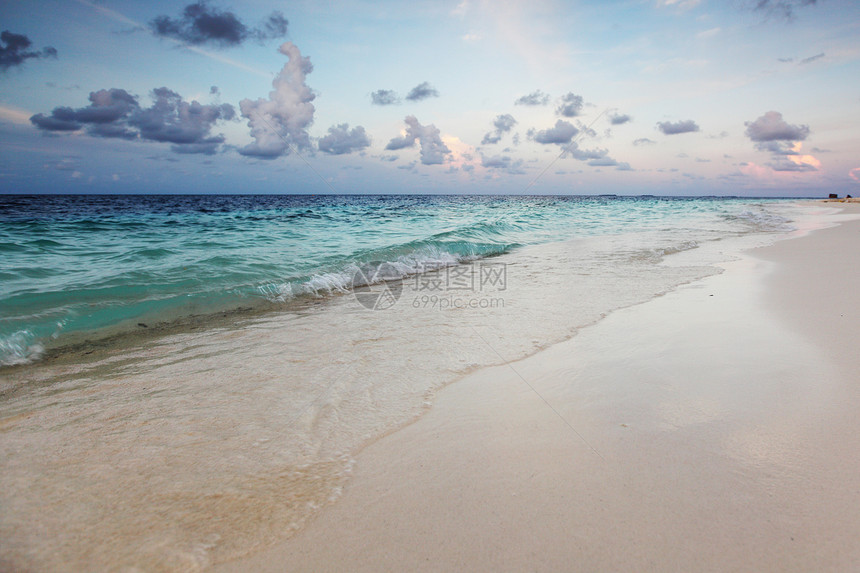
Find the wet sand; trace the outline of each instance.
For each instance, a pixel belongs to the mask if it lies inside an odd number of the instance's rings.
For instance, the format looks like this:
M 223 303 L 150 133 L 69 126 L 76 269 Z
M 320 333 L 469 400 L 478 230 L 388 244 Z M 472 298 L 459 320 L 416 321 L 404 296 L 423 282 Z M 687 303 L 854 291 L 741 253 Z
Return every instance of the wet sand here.
M 360 453 L 342 498 L 291 539 L 269 549 L 214 567 L 219 571 L 376 571 L 429 570 L 846 571 L 860 567 L 860 462 L 856 452 L 860 430 L 860 353 L 857 348 L 860 337 L 860 221 L 855 220 L 747 253 L 741 260 L 721 264 L 726 272 L 695 282 L 644 304 L 617 311 L 571 339 L 521 361 L 478 371 L 440 391 L 431 410 L 416 422 L 375 442 Z M 860 207 L 844 204 L 846 214 L 860 215 Z M 481 336 L 492 347 L 492 332 Z

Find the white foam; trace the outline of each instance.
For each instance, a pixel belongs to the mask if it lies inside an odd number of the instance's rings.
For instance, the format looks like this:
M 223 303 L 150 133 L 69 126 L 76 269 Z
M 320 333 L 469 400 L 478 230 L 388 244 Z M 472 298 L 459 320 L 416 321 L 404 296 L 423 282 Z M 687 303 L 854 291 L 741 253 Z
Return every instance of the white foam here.
M 0 337 L 0 365 L 15 365 L 24 364 L 38 359 L 44 351 L 44 346 L 35 341 L 35 336 L 30 330 L 19 330 L 5 337 Z

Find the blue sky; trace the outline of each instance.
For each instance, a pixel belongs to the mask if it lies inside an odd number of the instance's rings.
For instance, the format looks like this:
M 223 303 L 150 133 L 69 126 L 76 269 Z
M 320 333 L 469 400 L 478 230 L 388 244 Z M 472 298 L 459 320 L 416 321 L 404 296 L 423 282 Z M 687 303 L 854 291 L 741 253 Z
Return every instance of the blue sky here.
M 860 3 L 850 0 L 709 0 L 342 2 L 280 1 L 136 2 L 114 0 L 10 1 L 0 5 L 0 186 L 1 193 L 501 193 L 815 196 L 832 192 L 860 194 Z

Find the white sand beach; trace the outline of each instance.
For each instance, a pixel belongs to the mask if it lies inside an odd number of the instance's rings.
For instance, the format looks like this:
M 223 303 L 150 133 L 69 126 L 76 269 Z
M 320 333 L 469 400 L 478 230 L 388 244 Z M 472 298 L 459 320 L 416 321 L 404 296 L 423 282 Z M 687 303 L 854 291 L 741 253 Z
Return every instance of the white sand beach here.
M 746 253 L 742 259 L 722 264 L 726 272 L 697 281 L 643 304 L 620 310 L 568 340 L 523 360 L 478 371 L 440 391 L 431 410 L 418 421 L 371 444 L 359 454 L 343 496 L 290 539 L 268 549 L 215 567 L 217 571 L 495 571 L 499 570 L 774 571 L 846 571 L 860 568 L 860 389 L 858 385 L 860 325 L 860 221 L 854 220 Z M 843 205 L 844 220 L 860 214 L 858 205 Z

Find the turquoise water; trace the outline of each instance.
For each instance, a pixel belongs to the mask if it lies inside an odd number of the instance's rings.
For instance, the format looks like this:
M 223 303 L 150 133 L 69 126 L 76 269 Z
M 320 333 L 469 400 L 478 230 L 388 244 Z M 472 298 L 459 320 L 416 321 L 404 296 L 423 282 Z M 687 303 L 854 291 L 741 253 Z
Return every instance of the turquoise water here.
M 0 365 L 36 359 L 47 345 L 61 345 L 70 334 L 134 329 L 142 324 L 245 307 L 272 306 L 303 297 L 324 297 L 354 288 L 356 271 L 371 262 L 388 262 L 401 277 L 435 268 L 507 253 L 520 247 L 572 239 L 666 229 L 726 232 L 778 229 L 787 222 L 766 210 L 762 202 L 746 199 L 625 197 L 355 196 L 0 196 Z

